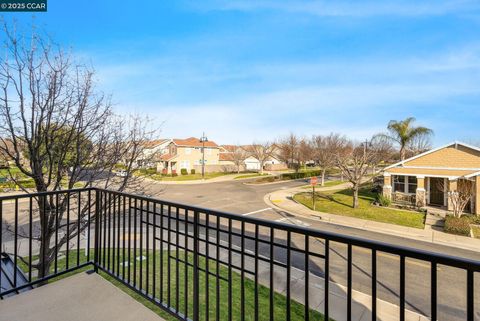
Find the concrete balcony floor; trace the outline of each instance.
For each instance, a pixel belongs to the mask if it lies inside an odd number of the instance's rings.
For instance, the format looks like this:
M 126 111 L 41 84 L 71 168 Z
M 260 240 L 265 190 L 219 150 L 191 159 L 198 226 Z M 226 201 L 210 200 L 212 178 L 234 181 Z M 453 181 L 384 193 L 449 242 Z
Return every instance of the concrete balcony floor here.
M 121 320 L 126 321 L 162 321 L 162 318 L 97 274 L 80 273 L 0 301 L 0 321 L 78 321 L 82 320 L 99 321 Z

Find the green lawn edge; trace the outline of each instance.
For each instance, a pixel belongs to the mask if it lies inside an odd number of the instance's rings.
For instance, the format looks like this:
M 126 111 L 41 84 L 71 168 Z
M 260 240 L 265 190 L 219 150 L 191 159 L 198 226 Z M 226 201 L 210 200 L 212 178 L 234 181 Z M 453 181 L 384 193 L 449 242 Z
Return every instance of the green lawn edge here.
M 352 206 L 352 189 L 345 189 L 320 192 L 316 192 L 316 203 L 315 210 L 321 212 L 373 221 L 398 225 L 408 227 L 423 229 L 425 221 L 425 214 L 420 212 L 401 210 L 373 205 L 376 195 L 375 193 L 370 191 L 370 187 L 360 188 L 359 197 L 359 206 L 356 210 Z M 294 194 L 293 199 L 297 202 L 313 210 L 312 193 L 306 192 Z

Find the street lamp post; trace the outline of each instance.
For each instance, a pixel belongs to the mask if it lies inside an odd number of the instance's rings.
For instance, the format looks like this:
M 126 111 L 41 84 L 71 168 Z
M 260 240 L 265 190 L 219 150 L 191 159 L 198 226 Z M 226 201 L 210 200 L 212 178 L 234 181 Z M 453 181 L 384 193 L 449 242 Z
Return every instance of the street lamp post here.
M 200 142 L 202 142 L 202 179 L 204 179 L 205 175 L 205 142 L 208 142 L 208 138 L 204 135 L 206 134 L 204 132 L 201 138 L 200 137 Z

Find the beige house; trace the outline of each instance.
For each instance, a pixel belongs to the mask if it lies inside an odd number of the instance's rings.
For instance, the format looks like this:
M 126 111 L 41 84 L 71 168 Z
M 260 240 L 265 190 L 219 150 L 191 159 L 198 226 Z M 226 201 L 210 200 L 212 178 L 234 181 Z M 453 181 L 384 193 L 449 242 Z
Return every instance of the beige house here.
M 166 174 L 176 173 L 180 174 L 182 168 L 186 169 L 189 173 L 192 169 L 201 170 L 203 156 L 202 147 L 205 146 L 204 158 L 205 160 L 205 166 L 218 165 L 219 157 L 219 147 L 214 141 L 208 141 L 203 143 L 197 138 L 191 137 L 186 139 L 172 139 L 167 148 L 168 152 L 159 156 L 157 159 L 157 171 Z
M 170 151 L 168 147 L 172 139 L 158 139 L 156 140 L 147 141 L 142 144 L 142 150 L 141 154 L 138 158 L 137 163 L 138 167 L 147 168 L 156 167 L 156 160 L 162 155 L 166 154 Z
M 474 184 L 474 192 L 465 210 L 471 213 L 480 214 L 480 148 L 459 142 L 454 142 L 423 153 L 392 165 L 385 168 L 384 173 L 384 179 L 383 194 L 396 202 L 407 202 L 420 207 L 430 206 L 448 210 L 452 210 L 452 202 L 448 194 L 456 191 L 460 184 Z

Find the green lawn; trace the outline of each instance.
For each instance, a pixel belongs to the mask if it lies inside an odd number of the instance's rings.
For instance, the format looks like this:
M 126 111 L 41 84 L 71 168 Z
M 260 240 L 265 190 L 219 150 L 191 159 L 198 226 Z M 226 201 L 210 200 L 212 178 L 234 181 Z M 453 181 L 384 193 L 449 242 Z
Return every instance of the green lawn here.
M 151 295 L 155 286 L 155 297 L 160 299 L 160 290 L 163 295 L 163 302 L 167 303 L 170 295 L 170 306 L 183 313 L 187 310 L 188 317 L 192 318 L 193 304 L 192 300 L 193 286 L 193 268 L 189 265 L 186 272 L 189 277 L 185 278 L 185 263 L 178 262 L 178 284 L 176 275 L 177 265 L 175 261 L 176 251 L 170 251 L 170 261 L 168 251 L 157 251 L 155 256 L 156 264 L 156 272 L 153 268 L 154 251 L 148 251 L 148 265 L 146 260 L 142 261 L 143 278 L 141 286 L 142 290 L 147 290 L 147 265 L 148 267 L 148 291 Z M 240 273 L 232 272 L 231 282 L 220 279 L 220 320 L 228 320 L 228 284 L 231 284 L 232 292 L 232 320 L 241 320 L 241 289 L 242 279 Z M 216 319 L 216 287 L 217 283 L 216 276 L 217 272 L 215 263 L 212 259 L 209 263 L 209 271 L 215 275 L 209 275 L 209 304 L 207 309 L 206 300 L 206 273 L 201 271 L 199 277 L 200 291 L 200 320 L 205 320 L 205 315 L 207 310 L 211 321 Z M 99 274 L 166 320 L 177 320 L 153 303 L 124 285 L 119 281 L 105 273 Z M 246 277 L 243 281 L 245 292 L 245 320 L 254 320 L 254 303 L 255 283 Z M 270 289 L 258 284 L 259 314 L 259 320 L 269 320 L 269 301 Z M 274 312 L 275 320 L 286 320 L 285 312 L 287 300 L 283 295 L 274 292 Z M 296 301 L 291 300 L 291 320 L 304 320 L 304 306 Z M 180 250 L 177 257 L 183 261 L 187 260 L 190 264 L 193 263 L 193 256 Z M 323 315 L 316 311 L 310 310 L 311 320 L 324 320 Z M 77 263 L 77 253 L 74 249 L 69 255 L 70 266 Z M 228 269 L 220 265 L 219 274 L 222 278 L 228 279 Z M 159 286 L 161 259 L 163 260 L 163 276 L 164 284 L 163 289 Z M 58 267 L 59 271 L 65 268 L 66 258 L 58 260 Z M 134 261 L 132 249 L 130 264 L 131 270 L 130 277 L 133 282 L 133 268 Z M 201 256 L 199 261 L 201 270 L 206 269 L 206 260 Z M 140 273 L 136 273 L 136 286 L 140 287 Z M 110 255 L 113 264 L 114 250 L 108 255 L 108 248 L 105 254 L 106 259 Z M 81 250 L 80 262 L 85 262 L 86 258 Z M 140 272 L 140 263 L 136 260 L 137 272 Z M 153 277 L 155 273 L 157 283 L 153 286 Z M 184 296 L 187 292 L 188 304 L 185 304 Z M 170 293 L 168 291 L 167 280 L 170 280 Z M 170 264 L 170 279 L 167 271 Z M 127 278 L 128 270 L 126 266 L 125 273 Z M 122 275 L 122 266 L 120 266 L 120 275 Z M 120 261 L 122 263 L 121 253 L 119 253 Z M 65 275 L 55 279 L 60 279 L 66 277 Z M 176 293 L 178 287 L 178 302 Z M 146 250 L 142 255 L 147 256 Z
M 339 185 L 343 183 L 347 183 L 344 181 L 338 180 L 334 180 L 332 181 L 326 181 L 324 185 L 325 186 L 321 186 L 320 183 L 320 181 L 316 187 L 316 188 L 329 187 L 335 186 Z M 310 185 L 308 185 L 301 188 L 308 189 L 312 190 L 312 186 Z
M 471 229 L 473 233 L 473 236 L 476 238 L 480 238 L 480 226 L 476 225 L 471 225 Z
M 371 192 L 369 188 L 362 188 L 359 193 L 359 207 L 355 209 L 352 206 L 352 193 L 351 189 L 338 190 L 334 191 L 316 192 L 316 211 L 334 214 L 387 223 L 417 228 L 424 228 L 425 214 L 417 212 L 393 209 L 371 205 L 375 198 L 375 193 Z M 312 209 L 312 193 L 304 192 L 294 195 L 294 200 Z

